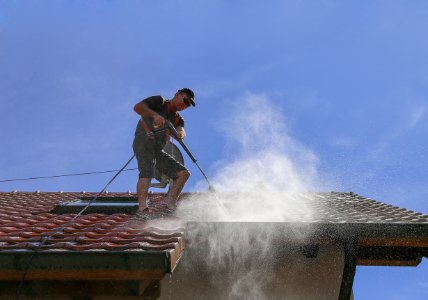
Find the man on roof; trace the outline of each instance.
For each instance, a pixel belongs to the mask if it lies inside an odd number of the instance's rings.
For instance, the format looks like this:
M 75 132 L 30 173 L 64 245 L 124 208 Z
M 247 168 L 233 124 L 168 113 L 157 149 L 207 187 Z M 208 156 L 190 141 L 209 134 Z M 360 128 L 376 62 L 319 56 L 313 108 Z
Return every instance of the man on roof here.
M 143 219 L 150 219 L 150 212 L 146 202 L 148 192 L 154 172 L 154 168 L 173 179 L 172 185 L 165 199 L 166 205 L 166 213 L 172 214 L 176 207 L 176 201 L 190 175 L 189 171 L 179 162 L 163 150 L 164 146 L 168 142 L 170 133 L 165 122 L 166 119 L 170 121 L 176 129 L 179 135 L 177 138 L 183 139 L 186 134 L 184 128 L 184 121 L 178 112 L 186 109 L 191 106 L 195 107 L 194 92 L 188 88 L 182 88 L 175 93 L 174 97 L 170 100 L 166 100 L 161 96 L 152 96 L 145 99 L 138 103 L 134 107 L 134 111 L 141 116 L 136 128 L 133 144 L 133 149 L 138 163 L 139 177 L 137 184 L 137 193 L 139 204 L 139 208 L 136 216 Z

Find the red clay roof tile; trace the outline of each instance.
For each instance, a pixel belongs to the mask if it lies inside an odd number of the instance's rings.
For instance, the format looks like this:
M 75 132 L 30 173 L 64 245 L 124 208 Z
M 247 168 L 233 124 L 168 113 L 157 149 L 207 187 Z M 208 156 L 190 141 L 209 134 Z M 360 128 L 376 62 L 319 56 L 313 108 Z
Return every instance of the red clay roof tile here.
M 130 251 L 144 252 L 157 251 L 174 252 L 174 257 L 180 257 L 184 248 L 184 229 L 164 230 L 152 227 L 148 223 L 134 220 L 132 216 L 124 213 L 107 214 L 93 213 L 82 215 L 69 224 L 76 214 L 55 214 L 51 212 L 57 204 L 77 199 L 82 196 L 89 197 L 94 197 L 96 193 L 40 193 L 18 192 L 10 193 L 0 192 L 0 251 L 14 251 L 18 253 L 24 250 L 39 250 L 43 252 L 80 252 L 99 251 L 110 252 L 121 251 L 125 252 Z M 424 230 L 428 224 L 428 216 L 365 198 L 352 193 L 317 193 L 301 195 L 307 205 L 317 214 L 308 214 L 295 210 L 296 215 L 302 215 L 298 222 L 302 224 L 327 224 L 344 226 L 351 224 L 361 224 L 366 225 L 375 223 L 390 226 L 391 231 L 396 230 L 395 224 L 408 226 L 423 225 L 419 230 Z M 164 209 L 163 194 L 150 194 L 150 205 L 153 210 L 160 211 Z M 124 198 L 136 196 L 128 193 L 109 193 L 101 196 Z M 428 239 L 426 232 L 422 238 Z
M 0 192 L 0 250 L 34 250 L 49 251 L 54 250 L 79 251 L 100 250 L 111 251 L 124 250 L 157 251 L 182 249 L 184 230 L 180 229 L 166 231 L 150 227 L 144 222 L 133 220 L 132 216 L 121 213 L 110 215 L 97 213 L 82 215 L 68 225 L 73 218 L 73 214 L 56 215 L 50 212 L 57 204 L 77 199 L 83 195 L 87 197 L 94 197 L 96 193 L 62 193 L 42 192 L 38 193 L 24 192 L 14 192 L 10 193 Z M 163 196 L 159 194 L 151 194 L 154 209 L 163 209 L 161 202 Z M 129 193 L 109 193 L 107 197 L 131 197 Z M 43 246 L 39 243 L 46 238 Z

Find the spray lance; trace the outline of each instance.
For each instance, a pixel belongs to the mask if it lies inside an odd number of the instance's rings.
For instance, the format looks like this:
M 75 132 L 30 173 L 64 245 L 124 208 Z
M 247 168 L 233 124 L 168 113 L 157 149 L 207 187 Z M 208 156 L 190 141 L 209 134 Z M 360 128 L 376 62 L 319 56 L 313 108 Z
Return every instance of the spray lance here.
M 180 137 L 176 129 L 173 125 L 169 120 L 165 118 L 165 123 L 172 133 L 175 138 L 180 144 L 185 151 L 198 168 L 204 177 L 208 184 L 209 188 L 210 191 L 214 191 L 214 189 L 203 170 L 197 162 L 196 158 L 195 158 L 186 145 Z M 163 129 L 155 130 L 157 132 L 165 130 L 165 128 L 161 128 Z

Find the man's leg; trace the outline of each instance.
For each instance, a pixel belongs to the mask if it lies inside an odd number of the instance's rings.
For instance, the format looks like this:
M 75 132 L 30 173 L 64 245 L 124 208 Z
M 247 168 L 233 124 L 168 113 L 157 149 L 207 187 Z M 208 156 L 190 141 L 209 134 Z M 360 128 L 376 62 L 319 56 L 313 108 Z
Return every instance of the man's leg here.
M 171 187 L 166 198 L 167 203 L 167 207 L 171 209 L 175 209 L 177 199 L 190 175 L 190 173 L 186 170 L 181 170 L 176 173 L 176 178 L 174 179 Z
M 137 194 L 139 205 L 139 211 L 142 211 L 148 207 L 146 202 L 148 194 L 148 190 L 150 186 L 151 180 L 151 178 L 139 178 L 138 182 L 137 183 Z
M 189 171 L 180 163 L 177 161 L 170 155 L 163 151 L 162 151 L 157 154 L 156 160 L 157 164 L 156 167 L 159 171 L 166 175 L 170 178 L 173 178 L 173 183 L 169 190 L 165 200 L 169 209 L 175 209 L 177 199 L 190 175 Z
M 137 184 L 137 194 L 139 205 L 138 211 L 142 211 L 147 208 L 147 202 L 148 190 L 150 186 L 153 167 L 154 155 L 153 143 L 146 136 L 145 140 L 142 135 L 141 137 L 135 138 L 133 144 L 133 150 L 137 160 L 138 164 L 139 174 L 139 178 Z

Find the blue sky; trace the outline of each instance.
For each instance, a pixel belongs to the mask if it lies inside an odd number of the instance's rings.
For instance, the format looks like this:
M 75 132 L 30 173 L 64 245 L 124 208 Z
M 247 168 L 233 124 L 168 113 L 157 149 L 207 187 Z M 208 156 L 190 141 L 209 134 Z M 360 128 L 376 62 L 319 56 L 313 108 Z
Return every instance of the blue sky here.
M 240 108 L 245 111 L 246 97 L 264 97 L 268 106 L 279 113 L 284 124 L 284 133 L 313 155 L 318 178 L 326 182 L 320 186 L 333 190 L 351 191 L 391 204 L 427 213 L 428 129 L 428 18 L 428 2 L 391 0 L 375 1 L 203 1 L 0 1 L 0 103 L 1 107 L 0 132 L 2 143 L 0 150 L 0 179 L 115 169 L 119 168 L 132 156 L 131 145 L 137 118 L 131 107 L 141 99 L 157 93 L 170 98 L 177 89 L 186 86 L 195 89 L 197 108 L 184 111 L 188 136 L 186 142 L 210 177 L 214 176 L 219 163 L 233 160 L 238 148 L 225 124 Z M 356 299 L 428 299 L 428 267 L 425 259 L 417 268 L 358 267 L 354 289 Z M 0 190 L 42 191 L 99 191 L 112 176 L 105 175 L 22 182 L 0 183 Z M 120 176 L 109 190 L 115 191 L 135 190 L 136 172 L 130 171 Z M 203 178 L 187 159 L 192 175 L 186 190 L 191 191 Z M 260 106 L 260 117 L 265 108 Z

